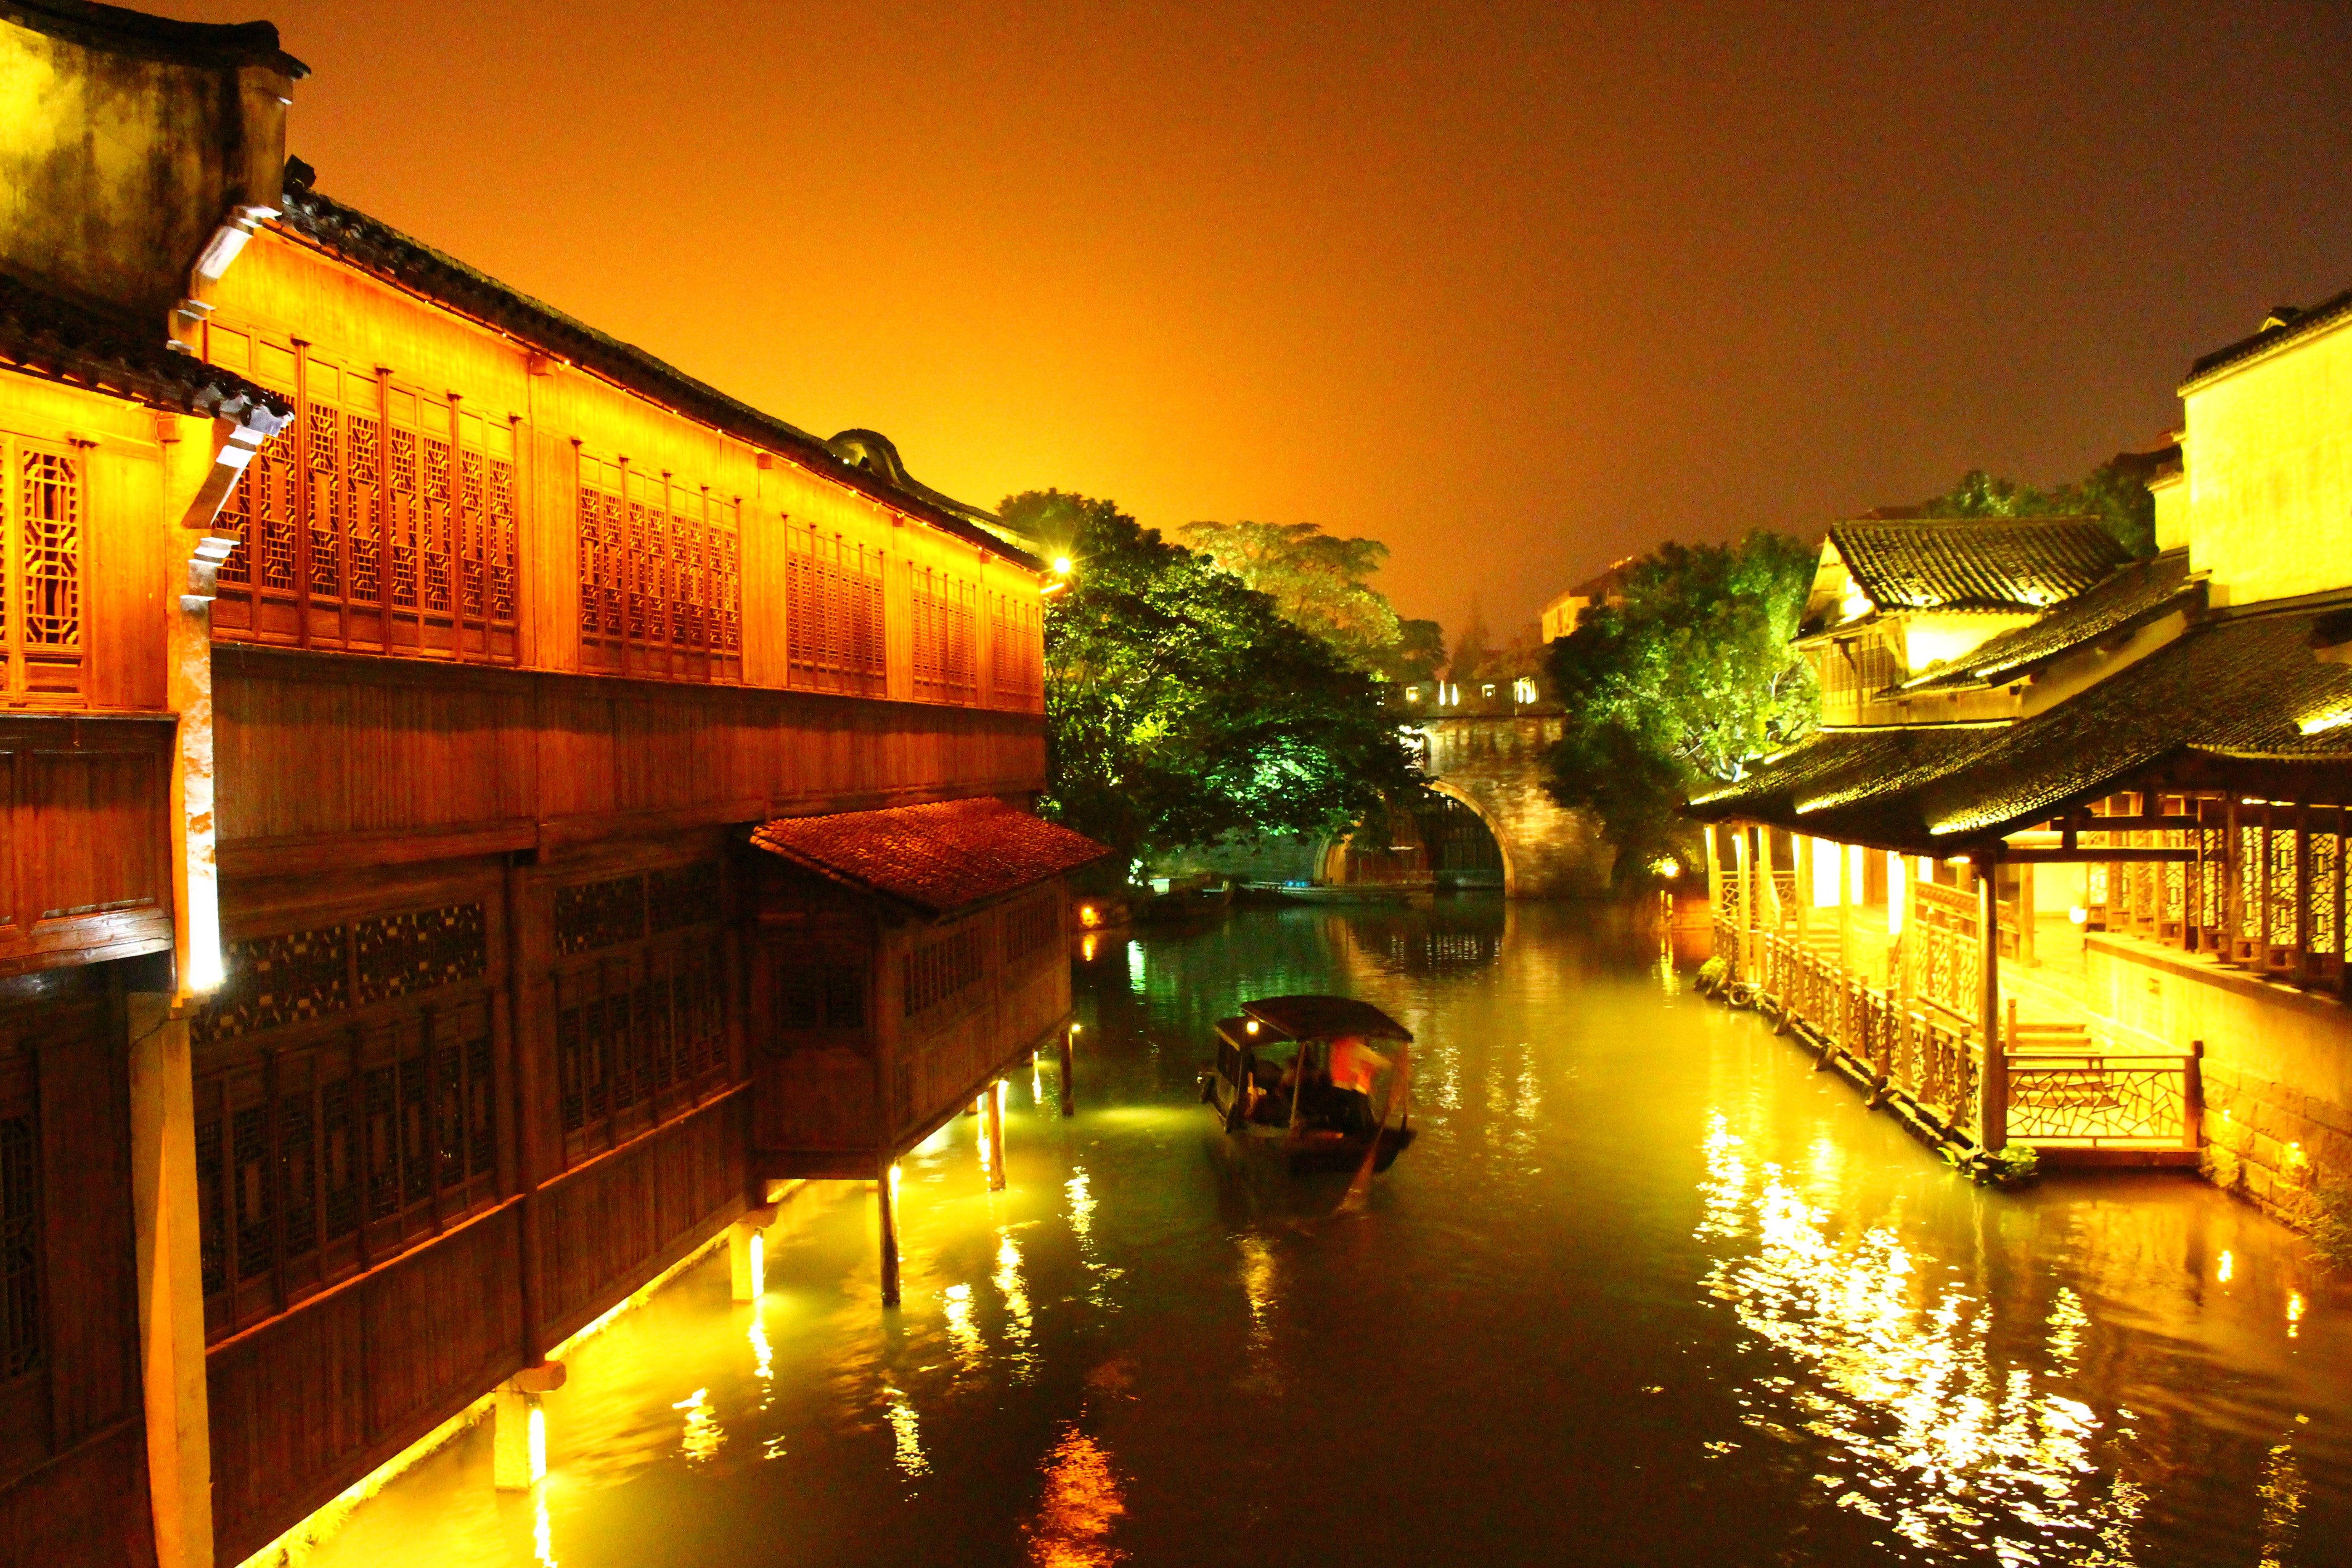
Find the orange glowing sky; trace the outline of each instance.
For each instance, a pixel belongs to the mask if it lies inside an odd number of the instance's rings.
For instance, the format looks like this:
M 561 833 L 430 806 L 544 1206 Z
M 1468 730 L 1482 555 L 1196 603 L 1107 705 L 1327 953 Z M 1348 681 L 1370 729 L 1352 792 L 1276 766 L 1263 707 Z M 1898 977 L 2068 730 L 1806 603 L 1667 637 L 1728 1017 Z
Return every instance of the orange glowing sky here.
M 330 192 L 819 435 L 864 425 L 893 437 L 917 477 L 980 503 L 1049 484 L 1114 497 L 1150 525 L 1256 517 L 1381 537 L 1395 551 L 1384 584 L 1405 610 L 1457 624 L 1475 596 L 1504 631 L 1570 581 L 1664 538 L 1722 538 L 1759 523 L 1811 532 L 1829 517 L 1938 490 L 1972 463 L 2041 482 L 2067 479 L 2167 426 L 2187 361 L 2254 328 L 2263 309 L 2351 285 L 2352 9 L 2337 4 L 1757 5 L 614 5 L 285 0 L 263 12 L 315 74 L 298 88 L 289 141 Z M 252 5 L 185 0 L 160 7 L 193 20 L 247 20 Z

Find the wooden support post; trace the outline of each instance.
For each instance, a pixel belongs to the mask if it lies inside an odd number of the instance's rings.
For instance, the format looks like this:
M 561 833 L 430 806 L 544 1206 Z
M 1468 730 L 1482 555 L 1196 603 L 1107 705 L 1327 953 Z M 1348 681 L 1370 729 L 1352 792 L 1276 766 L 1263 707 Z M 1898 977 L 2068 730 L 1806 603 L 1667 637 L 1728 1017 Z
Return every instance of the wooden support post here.
M 2184 1064 L 2183 1112 L 2184 1121 L 2183 1147 L 2192 1151 L 2201 1149 L 2204 1099 L 2201 1072 L 2202 1039 L 2191 1041 L 2188 1058 Z
M 1834 846 L 1838 858 L 1839 912 L 1838 924 L 1838 961 L 1841 971 L 1850 973 L 1853 969 L 1853 922 L 1854 859 L 1858 852 L 1853 847 L 1839 844 Z
M 1002 1079 L 997 1079 L 983 1090 L 983 1133 L 988 1148 L 987 1167 L 989 1189 L 1002 1192 L 1007 1185 L 1004 1138 L 1004 1087 Z
M 1744 826 L 1738 829 L 1734 839 L 1735 872 L 1738 881 L 1738 950 L 1733 962 L 1739 979 L 1753 982 L 1755 968 L 1753 934 L 1752 884 L 1750 877 L 1751 849 L 1749 830 Z
M 1994 875 L 1997 860 L 1990 853 L 1971 859 L 1977 879 L 1980 974 L 1979 1024 L 1981 1049 L 1979 1091 L 1979 1144 L 1987 1153 L 2000 1152 L 2007 1143 L 2007 1059 L 2001 1023 L 1999 970 L 1998 891 Z
M 134 994 L 128 1006 L 133 1227 L 149 1483 L 157 1560 L 162 1568 L 211 1568 L 215 1562 L 208 1408 L 191 1045 L 187 1017 L 162 994 Z
M 1820 841 L 1809 835 L 1799 835 L 1794 837 L 1794 850 L 1796 891 L 1794 919 L 1796 939 L 1800 948 L 1809 951 L 1809 916 L 1815 899 L 1817 871 L 1815 864 Z
M 493 1398 L 493 1485 L 499 1491 L 526 1491 L 545 1477 L 547 1467 L 546 1418 L 542 1395 L 563 1386 L 567 1370 L 562 1362 L 548 1362 L 525 1370 L 496 1388 Z
M 1074 1022 L 1067 1028 L 1061 1042 L 1059 1094 L 1061 1115 L 1067 1117 L 1074 1115 L 1074 1054 L 1075 1039 L 1080 1026 Z
M 885 1151 L 877 1182 L 880 1235 L 880 1279 L 882 1305 L 894 1308 L 900 1303 L 900 1267 L 898 1226 L 895 1156 Z
M 764 1292 L 765 1227 L 775 1217 L 772 1209 L 756 1209 L 748 1212 L 730 1226 L 728 1239 L 730 1276 L 730 1300 L 738 1303 L 755 1300 Z

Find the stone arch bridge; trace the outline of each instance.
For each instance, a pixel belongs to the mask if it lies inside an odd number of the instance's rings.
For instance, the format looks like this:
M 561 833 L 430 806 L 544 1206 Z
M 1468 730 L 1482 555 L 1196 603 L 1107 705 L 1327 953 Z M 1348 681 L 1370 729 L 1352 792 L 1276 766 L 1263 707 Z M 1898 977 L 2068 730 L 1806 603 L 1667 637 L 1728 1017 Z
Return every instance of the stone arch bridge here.
M 1433 789 L 1469 808 L 1493 837 L 1501 858 L 1504 891 L 1513 898 L 1601 897 L 1610 891 L 1613 855 L 1591 816 L 1559 805 L 1544 787 L 1544 756 L 1561 735 L 1562 720 L 1557 705 L 1490 697 L 1441 707 L 1431 701 L 1409 723 L 1419 738 Z

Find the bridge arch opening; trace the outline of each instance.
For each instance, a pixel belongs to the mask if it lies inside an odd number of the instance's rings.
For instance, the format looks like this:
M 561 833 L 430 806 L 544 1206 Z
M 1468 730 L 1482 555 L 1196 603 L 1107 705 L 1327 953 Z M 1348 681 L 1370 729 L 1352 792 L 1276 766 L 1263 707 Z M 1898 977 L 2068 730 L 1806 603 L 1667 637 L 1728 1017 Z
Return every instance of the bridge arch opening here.
M 1448 890 L 1511 890 L 1515 883 L 1511 855 L 1489 816 L 1470 795 L 1440 781 L 1408 806 L 1402 805 L 1390 813 L 1383 831 L 1367 825 L 1326 841 L 1317 855 L 1318 880 L 1345 885 L 1410 884 Z

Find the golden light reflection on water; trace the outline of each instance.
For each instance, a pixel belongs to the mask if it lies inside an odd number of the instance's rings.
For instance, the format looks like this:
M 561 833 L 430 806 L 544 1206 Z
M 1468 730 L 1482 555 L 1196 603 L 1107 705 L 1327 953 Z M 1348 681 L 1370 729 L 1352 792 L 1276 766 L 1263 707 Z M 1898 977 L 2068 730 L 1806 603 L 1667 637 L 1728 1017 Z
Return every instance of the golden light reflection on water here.
M 685 1420 L 679 1444 L 679 1452 L 688 1461 L 695 1463 L 706 1462 L 714 1458 L 726 1442 L 726 1436 L 717 1419 L 708 1387 L 701 1388 L 672 1405 L 672 1409 L 685 1412 Z
M 1009 1348 L 1008 1360 L 1015 1383 L 1026 1382 L 1035 1370 L 1036 1359 L 1034 1350 L 1034 1323 L 1031 1305 L 1022 1273 L 1022 1253 L 1011 1234 L 1003 1234 L 997 1254 L 997 1266 L 991 1280 L 1004 1301 L 1007 1316 L 1005 1334 Z
M 893 1461 L 902 1475 L 910 1479 L 927 1475 L 930 1468 L 920 1443 L 919 1418 L 911 1404 L 896 1389 L 886 1390 L 888 1400 L 887 1417 L 894 1434 Z
M 552 1551 L 551 1524 L 546 1487 L 542 1485 L 536 1491 L 533 1533 L 533 1547 L 536 1562 L 544 1568 L 559 1568 L 558 1560 Z
M 1913 1548 L 1941 1557 L 1994 1553 L 2004 1564 L 2128 1564 L 2131 1531 L 2144 1501 L 2139 1489 L 2122 1477 L 2102 1478 L 2091 1452 L 2103 1423 L 2088 1405 L 2050 1391 L 2033 1367 L 2000 1364 L 1988 1348 L 1996 1316 L 1990 1305 L 1928 1280 L 1891 1225 L 1833 1237 L 1832 1210 L 1807 1203 L 1778 1164 L 1747 1160 L 1743 1143 L 1717 1115 L 1706 1138 L 1701 1240 L 1719 1244 L 1705 1283 L 1759 1339 L 1802 1364 L 1802 1377 L 1759 1376 L 1739 1391 L 1743 1425 L 1764 1437 L 1801 1443 L 1804 1435 L 1828 1445 L 1827 1469 L 1815 1477 L 1839 1505 L 1881 1521 Z M 2079 1357 L 2089 1320 L 2078 1297 L 2065 1291 L 2042 1326 L 2048 1360 L 2062 1377 Z
M 2271 1449 L 2265 1465 L 2264 1479 L 2258 1490 L 2263 1505 L 2263 1556 L 2260 1568 L 2279 1568 L 2290 1559 L 2296 1535 L 2306 1485 L 2290 1444 L 2282 1442 Z
M 1047 1456 L 1044 1469 L 1045 1482 L 1036 1520 L 1025 1531 L 1030 1562 L 1041 1568 L 1108 1568 L 1130 1554 L 1110 1543 L 1115 1522 L 1126 1512 L 1120 1479 L 1105 1447 L 1072 1426 Z
M 978 1371 L 982 1360 L 982 1342 L 972 1315 L 971 1285 L 960 1283 L 948 1287 L 942 1293 L 948 1334 L 959 1365 L 966 1371 Z

